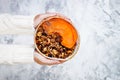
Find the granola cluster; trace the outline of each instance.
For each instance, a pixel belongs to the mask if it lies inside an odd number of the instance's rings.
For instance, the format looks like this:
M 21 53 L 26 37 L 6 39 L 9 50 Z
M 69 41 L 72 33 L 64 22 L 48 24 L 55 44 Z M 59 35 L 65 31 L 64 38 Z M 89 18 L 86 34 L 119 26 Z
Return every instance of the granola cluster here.
M 45 55 L 49 57 L 58 58 L 64 59 L 71 55 L 73 53 L 75 46 L 74 47 L 70 49 L 62 45 L 61 46 L 62 37 L 58 34 L 60 33 L 55 32 L 50 34 L 46 34 L 48 33 L 42 28 L 44 27 L 40 26 L 39 27 L 36 33 L 36 37 L 35 40 L 36 38 L 36 43 L 39 50 Z

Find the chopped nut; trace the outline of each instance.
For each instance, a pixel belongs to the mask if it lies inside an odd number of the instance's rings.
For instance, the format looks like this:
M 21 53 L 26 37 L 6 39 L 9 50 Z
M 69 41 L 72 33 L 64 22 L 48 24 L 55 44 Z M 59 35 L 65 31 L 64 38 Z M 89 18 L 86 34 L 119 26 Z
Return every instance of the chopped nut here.
M 43 48 L 44 53 L 46 50 L 47 52 L 47 47 Z
M 47 37 L 43 35 L 40 37 L 42 41 L 47 40 Z
M 58 54 L 58 51 L 54 49 L 52 50 L 53 54 L 56 54 L 54 55 Z
M 70 50 L 68 50 L 67 53 L 70 54 L 73 52 Z
M 51 42 L 54 43 L 56 41 L 53 39 L 51 39 Z
M 65 53 L 60 54 L 62 55 L 63 58 Z
M 38 41 L 41 42 L 42 41 L 39 37 Z
M 41 36 L 42 34 L 42 32 L 38 32 L 37 35 L 37 36 Z
M 46 36 L 51 39 L 53 37 L 50 35 Z
M 39 44 L 38 49 L 40 49 L 41 51 L 42 48 L 41 44 L 40 46 Z

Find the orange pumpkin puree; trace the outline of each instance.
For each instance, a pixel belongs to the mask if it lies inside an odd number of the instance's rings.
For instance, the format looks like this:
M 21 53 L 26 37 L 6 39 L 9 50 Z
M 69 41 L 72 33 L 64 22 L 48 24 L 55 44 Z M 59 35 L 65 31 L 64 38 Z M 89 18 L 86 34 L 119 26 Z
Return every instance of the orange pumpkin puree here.
M 50 19 L 44 22 L 43 23 L 42 25 L 45 31 L 49 34 L 54 33 L 52 32 L 56 32 L 60 34 L 62 38 L 62 40 L 61 44 L 66 47 L 68 48 L 72 48 L 75 44 L 77 40 L 78 36 L 76 31 L 74 27 L 71 25 L 73 24 L 71 24 L 65 20 L 60 18 L 53 18 L 51 19 Z

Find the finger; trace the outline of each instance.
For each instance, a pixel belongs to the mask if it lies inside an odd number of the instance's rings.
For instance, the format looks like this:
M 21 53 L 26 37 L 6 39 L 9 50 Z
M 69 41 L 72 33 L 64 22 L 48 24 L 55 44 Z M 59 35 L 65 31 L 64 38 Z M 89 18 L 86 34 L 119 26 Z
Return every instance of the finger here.
M 42 14 L 39 14 L 35 16 L 34 19 L 34 27 L 36 30 L 37 24 L 38 26 L 39 19 Z
M 60 64 L 62 62 L 55 60 L 51 60 L 44 57 L 38 53 L 36 52 L 34 52 L 34 59 L 37 63 L 45 65 L 49 65 Z
M 35 29 L 36 27 L 41 21 L 47 17 L 52 16 L 54 16 L 58 14 L 56 13 L 47 13 L 45 14 L 39 14 L 35 16 L 34 21 L 34 25 Z

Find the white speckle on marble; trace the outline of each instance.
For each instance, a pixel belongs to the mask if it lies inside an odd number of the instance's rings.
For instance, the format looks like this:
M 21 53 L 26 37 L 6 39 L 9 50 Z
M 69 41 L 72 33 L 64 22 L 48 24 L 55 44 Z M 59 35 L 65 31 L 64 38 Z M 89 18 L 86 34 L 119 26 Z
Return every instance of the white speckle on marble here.
M 81 42 L 79 51 L 78 52 L 73 59 L 69 60 L 69 61 L 59 65 L 51 66 L 44 66 L 36 64 L 36 63 L 32 64 L 28 64 L 8 65 L 0 65 L 0 80 L 120 80 L 120 0 L 0 0 L 0 13 L 7 13 L 15 15 L 17 14 L 24 15 L 35 15 L 39 13 L 52 12 L 58 12 L 65 15 L 71 19 L 75 25 L 75 26 L 79 32 L 80 36 L 80 42 Z M 9 35 L 7 36 L 0 36 L 0 43 L 3 44 L 12 44 L 19 43 L 19 37 Z M 24 41 L 26 44 L 26 40 L 24 39 L 22 43 L 23 45 Z M 32 44 L 32 39 L 30 43 L 27 44 Z M 31 39 L 31 37 L 28 38 Z

